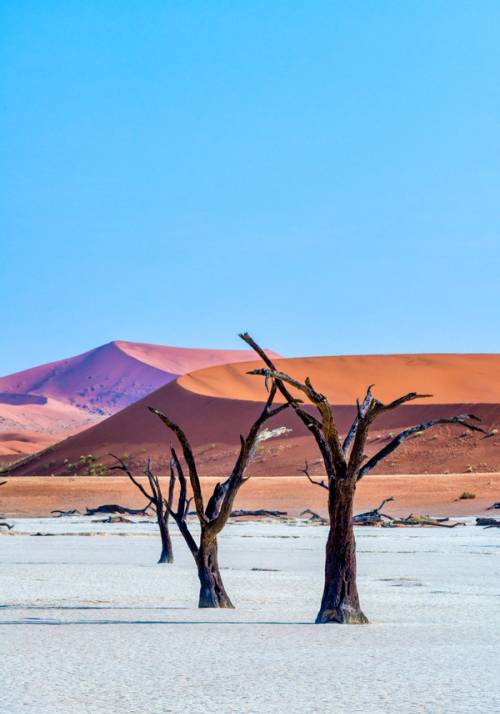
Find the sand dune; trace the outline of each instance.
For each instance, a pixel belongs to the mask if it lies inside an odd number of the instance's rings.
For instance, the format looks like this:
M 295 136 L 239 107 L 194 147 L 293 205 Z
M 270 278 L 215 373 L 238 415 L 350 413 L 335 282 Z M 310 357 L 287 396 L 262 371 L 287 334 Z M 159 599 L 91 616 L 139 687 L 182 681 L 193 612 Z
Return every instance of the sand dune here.
M 251 354 L 248 350 L 193 349 L 119 341 L 115 341 L 74 357 L 42 365 L 0 378 L 0 455 L 34 452 L 48 445 L 47 434 L 52 434 L 52 444 L 120 410 L 171 381 L 184 372 L 229 361 L 247 360 Z M 28 442 L 22 436 L 27 429 L 40 436 Z
M 296 378 L 303 379 L 308 376 L 312 379 L 316 390 L 326 394 L 334 404 L 354 404 L 357 397 L 363 396 L 369 383 L 374 383 L 376 395 L 385 402 L 412 390 L 433 395 L 426 403 L 442 404 L 463 403 L 500 403 L 500 354 L 405 354 L 400 355 L 365 355 L 292 358 L 276 360 L 277 366 Z M 250 364 L 240 363 L 201 370 L 181 377 L 178 382 L 184 387 L 200 395 L 260 401 L 263 397 L 262 378 L 247 376 Z
M 15 468 L 13 474 L 67 473 L 65 463 L 74 463 L 84 454 L 94 454 L 101 463 L 110 463 L 109 452 L 126 455 L 139 468 L 148 455 L 154 458 L 158 468 L 164 471 L 168 466 L 168 445 L 172 438 L 156 417 L 148 412 L 147 406 L 152 405 L 165 411 L 185 429 L 197 451 L 203 476 L 218 476 L 228 471 L 235 456 L 240 434 L 246 430 L 261 408 L 257 400 L 265 398 L 266 393 L 262 379 L 244 375 L 248 368 L 257 366 L 257 362 L 209 369 L 191 374 L 167 385 L 97 425 L 55 446 L 51 453 L 39 456 Z M 415 403 L 385 415 L 376 423 L 367 452 L 372 454 L 386 443 L 391 433 L 426 419 L 472 411 L 483 419 L 485 428 L 492 429 L 500 422 L 500 404 L 490 401 L 492 393 L 485 388 L 493 381 L 498 360 L 473 356 L 459 356 L 467 377 L 467 384 L 458 380 L 458 365 L 452 380 L 448 371 L 449 357 L 441 365 L 435 359 L 431 373 L 434 391 L 451 401 L 439 404 L 437 395 L 427 403 Z M 407 442 L 383 464 L 386 473 L 417 473 L 455 471 L 500 471 L 500 437 L 497 433 L 486 439 L 455 426 L 441 426 Z M 316 447 L 305 428 L 291 413 L 284 412 L 270 422 L 270 426 L 287 425 L 292 431 L 287 436 L 268 442 L 252 463 L 251 472 L 256 475 L 294 475 L 307 458 L 319 473 L 321 468 Z M 393 377 L 396 359 L 392 357 L 387 360 L 387 374 L 382 371 L 385 357 L 378 357 L 378 374 L 382 389 L 376 391 L 386 400 L 412 387 L 411 378 L 422 390 L 425 379 L 416 364 L 405 363 L 398 380 Z M 301 376 L 308 372 L 317 387 L 331 394 L 337 379 L 331 375 L 337 358 L 317 358 L 304 360 L 280 360 L 280 366 Z M 371 376 L 362 372 L 357 364 L 352 381 L 343 385 L 345 399 L 352 393 L 360 392 Z M 354 417 L 353 405 L 340 404 L 336 410 L 339 429 L 345 433 Z M 234 398 L 235 391 L 251 396 L 254 400 Z M 446 388 L 439 387 L 439 368 Z M 475 403 L 467 402 L 466 397 L 475 397 Z M 424 361 L 422 369 L 426 370 L 428 362 Z
M 231 361 L 247 360 L 251 353 L 247 350 L 218 350 L 182 348 L 120 341 L 114 341 L 77 356 L 39 366 L 0 378 L 0 392 L 41 395 L 72 404 L 81 409 L 108 414 L 113 413 L 169 382 L 179 375 L 192 370 Z
M 0 454 L 4 455 L 15 454 L 24 455 L 46 447 L 99 421 L 101 417 L 90 412 L 84 412 L 76 407 L 49 397 L 44 404 L 29 403 L 21 404 L 0 404 Z

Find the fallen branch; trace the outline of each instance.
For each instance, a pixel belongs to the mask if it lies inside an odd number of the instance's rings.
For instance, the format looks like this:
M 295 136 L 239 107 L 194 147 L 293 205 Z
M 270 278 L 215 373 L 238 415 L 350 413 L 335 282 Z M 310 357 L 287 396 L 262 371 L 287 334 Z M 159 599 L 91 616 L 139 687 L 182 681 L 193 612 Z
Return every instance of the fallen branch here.
M 51 511 L 52 514 L 58 514 L 54 517 L 60 518 L 61 517 L 77 515 L 82 515 L 80 511 L 77 509 L 72 509 L 65 511 L 56 509 Z
M 230 517 L 235 518 L 248 516 L 259 517 L 271 517 L 278 518 L 285 517 L 288 515 L 286 511 L 272 510 L 261 509 L 253 510 L 245 510 L 241 509 L 239 510 L 235 510 L 230 512 Z
M 401 526 L 429 526 L 449 528 L 453 528 L 460 525 L 465 525 L 465 523 L 456 521 L 451 523 L 449 518 L 433 518 L 427 515 L 411 514 L 407 518 L 399 519 L 393 519 L 390 525 Z
M 311 517 L 307 520 L 312 523 L 312 522 L 317 523 L 323 525 L 328 525 L 328 520 L 324 518 L 315 512 L 310 509 L 307 509 L 300 513 L 300 517 L 307 515 Z
M 133 521 L 120 515 L 116 516 L 112 516 L 112 515 L 105 519 L 102 519 L 94 520 L 93 523 L 126 523 L 131 524 L 135 522 Z
M 6 522 L 0 522 L 0 528 L 3 527 L 8 528 L 6 529 L 10 530 L 14 528 L 14 525 Z
M 492 518 L 476 518 L 476 525 L 478 526 L 482 526 L 487 528 L 496 527 L 500 527 L 500 520 L 499 520 Z
M 380 525 L 384 518 L 390 521 L 395 521 L 393 517 L 381 512 L 382 507 L 387 503 L 395 500 L 393 496 L 385 498 L 378 507 L 368 512 L 364 512 L 353 516 L 352 521 L 354 525 Z
M 105 504 L 92 509 L 87 506 L 85 516 L 91 516 L 103 513 L 113 514 L 144 515 L 150 507 L 150 502 L 143 509 L 134 509 L 122 506 L 118 504 Z
M 500 509 L 500 502 L 496 502 L 486 509 L 487 510 Z

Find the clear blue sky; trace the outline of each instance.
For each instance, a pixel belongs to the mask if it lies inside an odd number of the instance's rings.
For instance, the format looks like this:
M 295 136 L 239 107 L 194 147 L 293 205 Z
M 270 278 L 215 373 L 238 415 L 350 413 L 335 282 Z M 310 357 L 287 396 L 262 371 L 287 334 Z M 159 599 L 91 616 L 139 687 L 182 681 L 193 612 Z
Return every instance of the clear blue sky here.
M 0 265 L 0 374 L 77 353 L 115 338 L 191 346 L 238 347 L 237 332 L 246 328 L 265 344 L 285 354 L 356 353 L 500 350 L 500 4 L 498 0 L 320 1 L 216 0 L 211 2 L 155 0 L 18 0 L 0 3 Z

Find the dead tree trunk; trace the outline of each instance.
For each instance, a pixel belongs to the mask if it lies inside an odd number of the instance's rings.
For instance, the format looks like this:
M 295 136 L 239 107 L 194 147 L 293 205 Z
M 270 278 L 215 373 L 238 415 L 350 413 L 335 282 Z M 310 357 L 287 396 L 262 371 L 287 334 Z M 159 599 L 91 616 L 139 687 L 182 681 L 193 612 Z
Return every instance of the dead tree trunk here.
M 272 405 L 277 388 L 273 385 L 264 408 L 251 427 L 246 437 L 240 436 L 240 451 L 232 471 L 225 481 L 217 483 L 210 498 L 205 506 L 195 459 L 191 446 L 183 430 L 159 410 L 149 407 L 176 436 L 181 446 L 187 470 L 201 532 L 199 542 L 194 539 L 187 522 L 187 516 L 191 499 L 187 498 L 187 479 L 182 465 L 174 449 L 172 447 L 170 466 L 171 484 L 178 482 L 179 488 L 177 507 L 173 508 L 174 485 L 171 489 L 169 501 L 165 501 L 165 506 L 174 519 L 196 563 L 200 583 L 199 608 L 234 608 L 225 589 L 219 567 L 217 537 L 224 527 L 231 513 L 236 496 L 241 486 L 248 478 L 245 473 L 259 443 L 282 432 L 282 428 L 264 433 L 260 431 L 262 425 L 270 418 L 287 408 L 288 404 L 283 404 L 273 409 Z
M 232 608 L 234 607 L 230 599 L 225 590 L 218 563 L 218 547 L 216 539 L 204 537 L 199 548 L 196 559 L 200 584 L 199 603 L 199 608 Z
M 383 404 L 373 396 L 370 385 L 362 404 L 357 403 L 357 414 L 345 439 L 341 441 L 336 424 L 333 409 L 326 396 L 316 391 L 308 377 L 302 382 L 277 369 L 267 353 L 246 333 L 239 336 L 262 358 L 266 366 L 248 373 L 263 376 L 276 387 L 314 437 L 322 456 L 327 477 L 326 481 L 315 481 L 309 476 L 306 465 L 306 475 L 312 482 L 328 491 L 330 529 L 326 546 L 324 592 L 316 623 L 326 622 L 359 624 L 368 622 L 360 607 L 356 578 L 356 551 L 352 520 L 354 495 L 358 481 L 411 435 L 425 430 L 438 424 L 459 423 L 470 429 L 485 433 L 483 429 L 470 424 L 469 420 L 477 418 L 469 414 L 432 420 L 404 430 L 376 454 L 367 460 L 364 451 L 370 427 L 377 416 L 410 401 L 431 395 L 409 393 L 387 404 Z M 316 416 L 303 409 L 302 402 L 289 391 L 288 386 L 304 395 L 317 410 Z
M 173 548 L 169 528 L 169 520 L 174 492 L 175 482 L 175 477 L 171 472 L 169 483 L 168 497 L 164 498 L 161 485 L 157 476 L 152 472 L 151 459 L 148 460 L 146 469 L 144 473 L 148 480 L 150 492 L 134 477 L 129 468 L 123 460 L 116 456 L 109 454 L 117 460 L 117 464 L 108 470 L 120 470 L 124 472 L 138 489 L 144 495 L 148 502 L 144 509 L 135 512 L 144 513 L 151 505 L 154 509 L 156 514 L 160 535 L 162 547 L 158 564 L 166 563 L 170 564 L 174 562 Z
M 348 480 L 338 482 L 330 491 L 328 507 L 330 526 L 326 547 L 324 589 L 320 609 L 316 619 L 316 623 L 324 623 L 331 622 L 345 624 L 363 624 L 369 621 L 361 610 L 357 588 L 356 567 L 356 548 L 354 531 L 352 519 L 355 488 Z
M 159 517 L 158 518 L 158 522 L 162 546 L 160 557 L 158 561 L 159 564 L 166 563 L 173 563 L 174 561 L 173 548 L 168 525 L 168 518 L 164 518 L 168 516 L 168 512 Z

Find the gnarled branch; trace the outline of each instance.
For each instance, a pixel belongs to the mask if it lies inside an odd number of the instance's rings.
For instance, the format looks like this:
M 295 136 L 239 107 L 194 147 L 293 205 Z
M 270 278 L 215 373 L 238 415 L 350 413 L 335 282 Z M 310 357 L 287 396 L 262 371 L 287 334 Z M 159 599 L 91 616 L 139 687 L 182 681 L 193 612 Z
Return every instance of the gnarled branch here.
M 371 404 L 373 397 L 371 389 L 375 385 L 369 385 L 362 405 L 360 407 L 359 401 L 357 401 L 357 414 L 347 434 L 342 446 L 345 455 L 356 435 L 360 420 L 365 416 Z
M 327 490 L 329 490 L 329 486 L 323 480 L 319 481 L 314 480 L 310 475 L 309 472 L 309 467 L 307 459 L 305 462 L 305 466 L 303 469 L 299 469 L 300 472 L 304 473 L 308 480 L 314 485 L 320 486 L 321 487 Z
M 153 413 L 158 416 L 163 423 L 177 436 L 183 452 L 184 458 L 188 467 L 189 476 L 197 513 L 200 521 L 206 521 L 202 492 L 199 477 L 197 471 L 194 455 L 190 444 L 183 430 L 174 422 L 169 419 L 164 413 L 157 409 L 150 406 L 147 408 Z
M 407 439 L 414 434 L 422 432 L 434 426 L 442 424 L 461 424 L 470 430 L 485 433 L 485 430 L 472 424 L 467 420 L 473 420 L 480 421 L 477 417 L 471 414 L 463 414 L 456 416 L 430 420 L 404 430 L 400 433 L 382 449 L 369 459 L 365 465 L 360 468 L 357 479 L 360 479 L 397 448 Z

